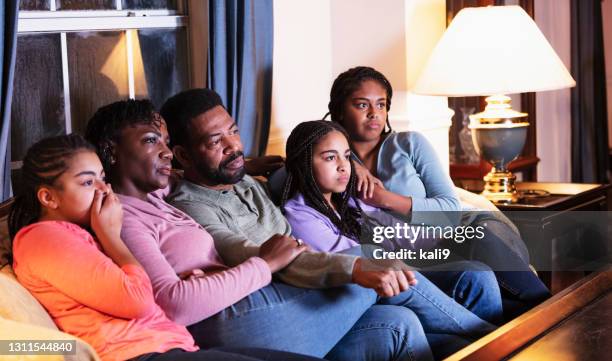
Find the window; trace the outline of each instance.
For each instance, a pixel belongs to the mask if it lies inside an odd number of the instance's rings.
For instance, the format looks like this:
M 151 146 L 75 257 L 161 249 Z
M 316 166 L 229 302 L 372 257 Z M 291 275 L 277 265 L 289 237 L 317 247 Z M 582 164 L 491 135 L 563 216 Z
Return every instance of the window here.
M 194 29 L 189 29 L 187 4 L 180 0 L 21 0 L 18 27 L 17 53 L 11 121 L 11 164 L 14 179 L 21 166 L 21 162 L 29 146 L 44 137 L 76 132 L 83 133 L 87 121 L 99 106 L 121 99 L 148 97 L 158 107 L 170 96 L 191 86 L 202 86 L 203 80 L 194 79 L 194 75 L 201 74 L 205 63 L 202 50 L 191 51 L 190 39 L 194 37 Z M 194 71 L 194 54 L 200 54 Z M 204 30 L 199 22 L 198 34 Z M 201 41 L 200 46 L 206 48 L 206 43 Z

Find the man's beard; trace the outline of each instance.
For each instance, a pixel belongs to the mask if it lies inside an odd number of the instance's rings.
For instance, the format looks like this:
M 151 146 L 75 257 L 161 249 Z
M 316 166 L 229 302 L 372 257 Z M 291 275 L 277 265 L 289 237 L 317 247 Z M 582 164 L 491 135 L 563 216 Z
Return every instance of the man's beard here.
M 218 169 L 213 169 L 204 164 L 199 162 L 196 165 L 196 170 L 201 177 L 216 185 L 221 184 L 234 184 L 241 180 L 246 173 L 245 167 L 244 166 L 239 170 L 232 174 L 227 170 L 226 166 L 233 161 L 243 156 L 243 151 L 237 151 L 228 157 L 228 159 L 220 163 Z

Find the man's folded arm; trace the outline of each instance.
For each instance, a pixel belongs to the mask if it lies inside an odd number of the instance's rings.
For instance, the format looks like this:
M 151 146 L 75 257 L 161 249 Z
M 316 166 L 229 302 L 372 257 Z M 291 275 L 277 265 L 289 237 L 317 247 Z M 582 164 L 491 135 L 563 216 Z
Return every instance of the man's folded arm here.
M 274 275 L 283 282 L 299 287 L 308 288 L 324 288 L 340 286 L 351 282 L 354 264 L 357 257 L 352 255 L 315 252 L 305 252 L 300 255 L 288 266 Z M 242 235 L 231 230 L 213 210 L 201 204 L 195 205 L 178 202 L 175 206 L 188 214 L 208 231 L 214 239 L 216 250 L 229 267 L 233 267 L 245 261 L 251 257 L 259 256 L 259 245 Z

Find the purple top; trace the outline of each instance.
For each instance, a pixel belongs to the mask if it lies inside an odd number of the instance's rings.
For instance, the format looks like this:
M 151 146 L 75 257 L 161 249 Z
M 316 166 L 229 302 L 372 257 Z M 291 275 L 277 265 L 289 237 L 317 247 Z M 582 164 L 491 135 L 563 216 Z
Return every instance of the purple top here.
M 286 217 L 292 228 L 292 235 L 305 241 L 313 250 L 321 252 L 329 252 L 333 253 L 342 251 L 360 245 L 357 241 L 345 236 L 340 236 L 340 231 L 331 221 L 328 217 L 307 205 L 302 194 L 298 193 L 286 202 L 285 207 Z M 361 207 L 364 212 L 372 212 L 379 211 L 379 209 L 368 205 L 358 200 Z
M 328 217 L 306 204 L 303 194 L 299 193 L 285 203 L 285 216 L 292 227 L 292 235 L 296 238 L 300 238 L 316 251 L 335 253 L 360 245 L 359 241 L 340 235 L 340 231 Z M 403 248 L 418 249 L 430 249 L 438 243 L 439 239 L 421 236 L 411 241 L 405 238 L 395 238 L 385 239 L 379 246 L 392 250 L 398 246 Z M 359 204 L 363 212 L 379 226 L 393 226 L 406 223 L 410 225 L 411 223 L 395 217 L 391 214 L 365 203 L 358 199 Z M 355 206 L 354 202 L 351 198 L 348 205 Z M 371 233 L 363 236 L 372 237 Z
M 146 202 L 134 197 L 119 195 L 124 212 L 121 236 L 126 245 L 142 265 L 152 282 L 155 299 L 170 319 L 183 325 L 191 325 L 211 316 L 271 282 L 271 272 L 266 262 L 258 257 L 252 257 L 233 268 L 226 266 L 216 250 L 211 236 L 189 216 L 163 201 L 164 190 L 149 194 Z M 205 273 L 204 277 L 181 279 L 177 274 L 194 269 L 202 269 Z

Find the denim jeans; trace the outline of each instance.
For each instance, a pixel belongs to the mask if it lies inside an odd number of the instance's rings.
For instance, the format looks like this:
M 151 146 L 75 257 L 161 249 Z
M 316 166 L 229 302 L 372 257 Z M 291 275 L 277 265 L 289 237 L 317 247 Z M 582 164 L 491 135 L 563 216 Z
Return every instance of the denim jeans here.
M 416 314 L 408 308 L 385 305 L 372 305 L 345 336 L 334 347 L 324 358 L 328 360 L 432 360 L 432 355 L 424 332 Z
M 530 268 L 528 260 L 513 247 L 513 243 L 521 243 L 520 236 L 504 223 L 490 219 L 485 213 L 474 220 L 471 225 L 485 225 L 483 239 L 473 238 L 467 245 L 457 246 L 450 242 L 451 247 L 456 247 L 457 253 L 468 259 L 481 262 L 493 269 L 503 296 L 504 313 L 507 319 L 511 319 L 526 311 L 550 297 L 551 293 L 544 284 Z
M 325 357 L 331 360 L 393 360 L 432 359 L 431 352 L 419 320 L 409 309 L 402 310 L 394 306 L 376 306 L 376 293 L 356 285 L 351 285 L 323 290 L 297 288 L 286 284 L 273 282 L 213 316 L 187 328 L 202 348 L 225 346 L 270 348 L 318 357 Z
M 467 309 L 484 320 L 497 325 L 503 323 L 503 310 L 500 292 L 495 276 L 488 266 L 478 262 L 460 261 L 453 262 L 451 266 L 445 265 L 429 267 L 421 271 L 423 275 L 450 297 Z M 473 341 L 452 334 L 436 333 L 427 333 L 426 336 L 435 358 L 435 359 L 443 359 L 459 349 L 468 345 Z M 445 269 L 440 272 L 439 268 Z
M 495 275 L 489 267 L 479 262 L 473 261 L 458 261 L 448 264 L 430 267 L 421 270 L 421 273 L 436 286 L 450 297 L 480 318 L 496 325 L 500 325 L 503 321 L 503 314 L 502 299 Z
M 384 304 L 408 307 L 416 313 L 426 333 L 449 334 L 463 337 L 469 340 L 475 340 L 494 330 L 496 327 L 490 323 L 480 318 L 451 298 L 420 273 L 415 271 L 415 274 L 418 284 L 394 297 L 378 299 L 378 304 Z
M 397 296 L 389 298 L 379 298 L 373 290 L 363 288 L 357 285 L 348 285 L 326 290 L 302 289 L 279 283 L 274 283 L 255 292 L 219 313 L 188 328 L 199 345 L 206 348 L 220 346 L 269 348 L 322 357 L 329 353 L 328 358 L 335 360 L 392 360 L 431 359 L 431 353 L 423 331 L 429 334 L 451 335 L 450 344 L 446 345 L 449 353 L 456 351 L 472 341 L 492 331 L 495 327 L 472 313 L 456 302 L 417 272 L 416 276 L 419 283 Z M 371 307 L 375 305 L 386 305 L 392 308 Z

